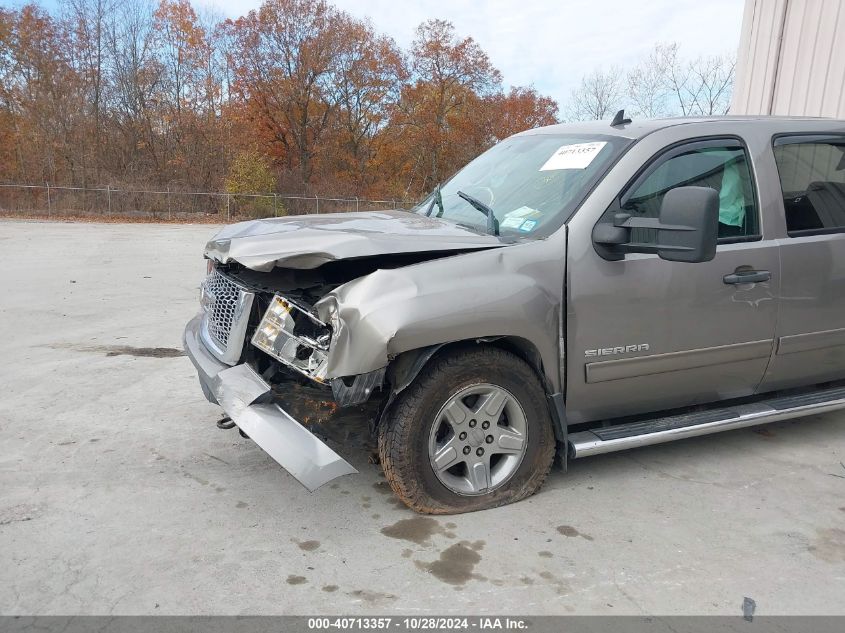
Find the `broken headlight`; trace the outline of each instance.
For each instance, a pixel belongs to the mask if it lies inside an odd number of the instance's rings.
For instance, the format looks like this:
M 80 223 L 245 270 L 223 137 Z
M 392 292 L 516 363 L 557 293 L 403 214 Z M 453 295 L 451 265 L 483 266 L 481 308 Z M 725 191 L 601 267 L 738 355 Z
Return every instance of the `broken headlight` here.
M 320 320 L 304 308 L 279 295 L 275 295 L 251 339 L 252 344 L 284 364 L 319 382 L 325 382 L 329 346 L 331 339 L 331 330 L 328 325 Z

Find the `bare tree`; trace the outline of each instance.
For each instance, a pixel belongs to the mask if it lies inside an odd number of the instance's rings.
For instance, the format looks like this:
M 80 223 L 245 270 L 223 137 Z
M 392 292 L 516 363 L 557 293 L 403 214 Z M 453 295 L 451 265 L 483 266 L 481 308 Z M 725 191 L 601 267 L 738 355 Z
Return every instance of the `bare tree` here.
M 667 102 L 670 107 L 670 112 L 684 116 L 718 115 L 727 113 L 730 103 L 735 73 L 735 57 L 729 54 L 713 56 L 702 56 L 690 61 L 683 61 L 678 54 L 678 44 L 673 44 L 655 48 L 655 52 L 660 51 L 659 62 L 663 69 L 665 90 L 668 96 Z
M 566 110 L 569 120 L 608 119 L 618 108 L 626 107 L 636 116 L 651 118 L 666 116 L 705 116 L 726 114 L 729 108 L 735 73 L 735 57 L 729 54 L 699 57 L 691 61 L 681 58 L 678 43 L 661 43 L 656 45 L 642 60 L 623 74 L 618 68 L 613 67 L 607 72 L 597 69 L 582 78 L 580 86 L 572 92 L 570 102 Z
M 220 9 L 213 5 L 202 5 L 197 8 L 198 23 L 207 35 L 207 44 L 204 48 L 205 55 L 202 60 L 201 79 L 205 87 L 203 96 L 205 114 L 210 117 L 221 117 L 223 106 L 229 95 L 224 91 L 228 87 L 227 64 L 225 48 L 225 33 L 221 26 L 225 19 Z
M 610 117 L 619 107 L 624 95 L 624 81 L 622 71 L 617 67 L 611 67 L 605 72 L 600 68 L 583 77 L 580 86 L 572 91 L 569 107 L 567 109 L 567 118 L 572 121 L 585 120 L 600 120 Z
M 628 71 L 626 78 L 626 93 L 627 101 L 625 105 L 630 107 L 632 115 L 650 118 L 655 118 L 669 115 L 674 111 L 670 98 L 677 76 L 672 71 L 677 58 L 678 44 L 673 42 L 668 44 L 657 44 L 647 56 L 638 64 Z
M 148 170 L 155 174 L 156 182 L 161 182 L 164 164 L 159 152 L 159 140 L 154 111 L 157 104 L 163 68 L 156 58 L 157 35 L 154 26 L 154 6 L 152 0 L 133 0 L 117 4 L 109 17 L 107 37 L 110 82 L 113 86 L 112 119 L 123 137 L 120 160 L 122 169 L 127 171 Z
M 723 115 L 727 113 L 730 106 L 732 91 L 735 75 L 736 60 L 733 55 L 723 54 L 723 55 L 700 57 L 689 64 L 689 91 L 694 113 L 701 115 Z
M 71 26 L 73 35 L 73 45 L 72 49 L 81 78 L 84 82 L 90 117 L 93 121 L 93 137 L 83 139 L 85 146 L 80 148 L 83 158 L 87 155 L 89 142 L 95 150 L 103 145 L 103 120 L 107 107 L 106 46 L 107 17 L 114 9 L 114 3 L 110 0 L 67 0 L 63 7 L 66 18 Z M 95 182 L 99 181 L 100 161 L 95 158 L 92 162 Z M 82 174 L 84 183 L 87 174 Z

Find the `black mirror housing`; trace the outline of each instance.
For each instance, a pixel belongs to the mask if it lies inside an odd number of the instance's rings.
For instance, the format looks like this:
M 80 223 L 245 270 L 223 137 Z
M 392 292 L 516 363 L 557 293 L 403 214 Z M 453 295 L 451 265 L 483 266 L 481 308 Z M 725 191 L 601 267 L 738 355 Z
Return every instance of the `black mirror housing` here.
M 671 189 L 663 196 L 659 218 L 632 217 L 629 213 L 615 212 L 611 222 L 597 222 L 592 234 L 594 246 L 601 257 L 611 261 L 622 260 L 626 253 L 653 253 L 665 260 L 691 263 L 711 261 L 715 256 L 718 236 L 719 194 L 712 188 L 688 186 Z M 631 242 L 631 231 L 635 228 L 654 229 L 657 234 L 656 242 L 641 243 Z
M 658 256 L 667 261 L 690 262 L 710 262 L 715 256 L 718 237 L 719 195 L 713 188 L 687 186 L 672 189 L 665 194 L 660 209 L 660 224 L 670 226 L 684 226 L 690 229 L 685 231 L 658 229 Z

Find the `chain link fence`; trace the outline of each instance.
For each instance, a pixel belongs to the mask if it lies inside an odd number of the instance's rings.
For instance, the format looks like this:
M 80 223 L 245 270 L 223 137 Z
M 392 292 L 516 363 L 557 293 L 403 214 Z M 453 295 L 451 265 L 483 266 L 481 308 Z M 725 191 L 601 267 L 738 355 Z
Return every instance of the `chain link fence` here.
M 40 185 L 0 184 L 0 213 L 7 215 L 45 215 L 50 217 L 133 218 L 156 220 L 186 220 L 219 222 L 289 215 L 410 208 L 415 203 L 398 200 L 378 200 L 278 194 L 240 194 L 220 192 L 197 192 L 138 190 L 110 187 L 92 188 Z

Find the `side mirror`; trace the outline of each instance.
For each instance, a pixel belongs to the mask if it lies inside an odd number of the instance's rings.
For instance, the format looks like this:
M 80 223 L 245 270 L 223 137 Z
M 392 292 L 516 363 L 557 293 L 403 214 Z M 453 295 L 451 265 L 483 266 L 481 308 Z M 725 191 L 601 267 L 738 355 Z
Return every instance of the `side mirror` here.
M 597 250 L 602 257 L 609 260 L 621 260 L 626 253 L 654 253 L 664 260 L 694 263 L 710 261 L 715 257 L 718 234 L 719 196 L 714 189 L 703 187 L 677 187 L 667 192 L 662 201 L 659 218 L 637 218 L 625 213 L 615 213 L 612 222 L 600 222 L 593 228 L 593 240 Z M 657 234 L 656 243 L 631 243 L 631 232 L 633 228 L 656 229 Z
M 658 256 L 663 260 L 685 262 L 707 262 L 715 257 L 718 235 L 718 225 L 720 201 L 718 192 L 712 188 L 688 186 L 672 189 L 665 194 L 660 210 L 660 224 L 665 225 L 690 227 L 687 231 L 658 228 Z

